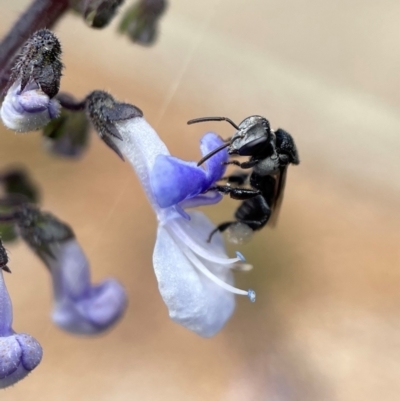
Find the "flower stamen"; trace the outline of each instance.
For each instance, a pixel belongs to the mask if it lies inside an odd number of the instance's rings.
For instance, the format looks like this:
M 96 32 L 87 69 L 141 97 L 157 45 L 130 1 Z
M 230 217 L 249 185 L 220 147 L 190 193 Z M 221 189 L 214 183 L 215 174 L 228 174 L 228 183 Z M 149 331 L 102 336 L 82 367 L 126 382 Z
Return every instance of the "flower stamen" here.
M 217 277 L 206 268 L 201 262 L 191 251 L 188 247 L 184 246 L 184 254 L 195 267 L 202 273 L 216 284 L 228 291 L 240 295 L 244 295 L 249 296 L 249 291 L 242 290 L 232 286 L 228 284 L 222 280 Z
M 194 250 L 182 241 L 182 239 L 177 235 L 177 232 L 171 233 L 174 238 L 175 237 L 180 244 L 185 255 L 194 266 L 202 273 L 213 282 L 227 291 L 235 294 L 247 296 L 251 302 L 255 302 L 256 296 L 255 291 L 251 289 L 247 290 L 243 290 L 236 288 L 222 280 L 216 276 L 209 270 L 203 264 L 194 253 Z M 236 260 L 233 258 L 231 259 L 225 259 L 228 260 Z
M 207 248 L 202 248 L 194 241 L 193 241 L 191 236 L 186 233 L 176 221 L 171 220 L 169 224 L 173 233 L 177 235 L 178 239 L 183 243 L 187 245 L 194 253 L 203 258 L 211 262 L 223 265 L 229 265 L 237 263 L 242 261 L 241 257 L 231 258 L 221 257 L 215 256 L 211 256 L 211 253 L 207 252 Z

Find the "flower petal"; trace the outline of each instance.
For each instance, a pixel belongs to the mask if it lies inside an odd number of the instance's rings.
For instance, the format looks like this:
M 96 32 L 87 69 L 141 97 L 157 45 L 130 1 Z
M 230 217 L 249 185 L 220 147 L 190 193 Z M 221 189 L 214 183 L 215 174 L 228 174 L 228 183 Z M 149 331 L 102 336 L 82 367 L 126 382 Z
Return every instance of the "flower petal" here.
M 210 186 L 222 177 L 226 170 L 226 165 L 222 164 L 228 161 L 228 153 L 227 149 L 223 149 L 214 155 L 205 162 L 206 166 L 207 175 L 208 181 L 208 186 Z M 210 132 L 203 136 L 200 142 L 200 148 L 203 157 L 223 144 L 224 142 L 217 134 Z
M 3 276 L 3 272 L 0 268 L 0 337 L 8 336 L 14 333 L 11 327 L 13 318 L 11 300 L 7 288 L 6 288 Z
M 43 92 L 39 88 L 20 91 L 20 82 L 18 79 L 9 89 L 1 106 L 0 115 L 5 126 L 17 132 L 25 132 L 37 130 L 42 128 L 53 118 L 59 114 L 60 106 L 57 100 L 51 99 Z
M 121 152 L 132 165 L 156 214 L 158 215 L 163 213 L 154 197 L 150 183 L 150 174 L 153 168 L 156 159 L 160 154 L 169 155 L 167 147 L 161 140 L 156 132 L 147 122 L 142 116 L 119 122 L 115 124 L 119 132 L 123 138 L 123 141 L 112 139 Z
M 42 349 L 39 343 L 32 337 L 27 334 L 18 334 L 7 337 L 0 337 L 0 389 L 5 388 L 14 384 L 28 375 L 40 362 L 42 358 Z
M 207 189 L 208 180 L 205 171 L 197 166 L 195 162 L 187 162 L 171 156 L 159 155 L 156 160 L 150 176 L 150 182 L 155 197 L 160 207 L 165 208 L 176 204 L 184 200 L 200 193 Z
M 163 155 L 159 155 L 156 160 L 150 176 L 151 187 L 157 202 L 161 208 L 169 207 L 181 202 L 189 199 L 206 191 L 213 183 L 221 178 L 227 168 L 223 164 L 228 158 L 228 154 L 226 148 L 206 161 L 206 170 L 199 166 L 194 162 L 188 162 L 172 156 Z M 223 143 L 222 139 L 213 133 L 207 133 L 201 140 L 201 149 L 203 156 L 207 154 Z M 194 202 L 196 205 L 203 204 L 217 203 L 216 197 L 214 197 L 215 202 L 207 202 L 211 199 L 207 197 L 202 199 L 206 202 L 201 204 L 201 198 Z M 219 200 L 223 197 L 219 197 Z
M 22 379 L 40 363 L 42 356 L 42 349 L 39 343 L 32 337 L 27 334 L 15 334 L 11 327 L 12 321 L 12 307 L 10 298 L 3 279 L 2 271 L 0 269 L 0 388 L 4 388 L 14 384 Z
M 31 90 L 26 92 L 21 93 L 17 98 L 19 103 L 23 108 L 26 112 L 33 113 L 37 113 L 46 110 L 49 104 L 49 97 L 44 93 L 37 90 Z
M 228 258 L 228 257 L 225 251 L 225 247 L 223 237 L 220 232 L 214 234 L 210 243 L 207 242 L 210 232 L 215 229 L 215 225 L 201 212 L 192 210 L 188 214 L 190 217 L 190 221 L 186 220 L 179 220 L 178 224 L 185 234 L 196 246 L 205 250 L 211 257 Z M 174 225 L 177 221 L 173 221 Z
M 55 305 L 53 311 L 52 318 L 55 323 L 67 331 L 79 334 L 97 334 L 111 327 L 122 315 L 126 309 L 127 301 L 125 290 L 116 280 L 108 279 L 93 287 L 90 282 L 90 275 L 89 264 L 85 255 L 76 240 L 72 239 L 59 244 L 51 251 L 56 257 L 46 259 L 52 275 L 55 298 Z
M 221 329 L 230 317 L 233 312 L 235 305 L 234 295 L 220 287 L 198 271 L 189 260 L 181 246 L 166 225 L 159 227 L 153 258 L 154 267 L 161 295 L 168 309 L 171 319 L 187 328 L 204 337 L 211 337 Z M 207 266 L 220 272 L 220 278 L 224 278 L 227 282 L 232 281 L 232 275 L 231 270 L 223 267 Z M 202 216 L 207 220 L 203 214 L 199 213 L 196 219 L 200 220 Z
M 115 280 L 108 279 L 90 289 L 90 294 L 80 300 L 74 300 L 66 298 L 56 303 L 52 314 L 52 318 L 54 322 L 65 330 L 77 334 L 98 334 L 110 328 L 123 314 L 126 308 L 127 303 L 127 299 L 125 291 L 121 284 Z
M 210 191 L 205 193 L 197 195 L 196 196 L 189 199 L 185 199 L 184 201 L 180 202 L 179 206 L 184 209 L 191 208 L 193 208 L 201 206 L 210 205 L 218 203 L 223 197 L 223 195 L 216 191 Z

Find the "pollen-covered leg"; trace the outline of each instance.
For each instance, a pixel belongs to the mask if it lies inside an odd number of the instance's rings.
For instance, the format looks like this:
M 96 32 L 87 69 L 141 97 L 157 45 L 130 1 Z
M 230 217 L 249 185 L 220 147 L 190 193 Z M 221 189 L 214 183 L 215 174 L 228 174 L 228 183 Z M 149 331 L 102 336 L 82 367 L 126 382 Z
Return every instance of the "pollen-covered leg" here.
M 223 232 L 227 229 L 232 225 L 236 223 L 237 222 L 231 221 L 233 222 L 225 222 L 218 225 L 210 234 L 207 240 L 208 243 L 210 243 L 212 238 L 214 234 L 218 232 L 218 231 L 222 233 Z
M 210 234 L 208 238 L 207 242 L 211 242 L 213 235 L 218 232 L 228 231 L 228 238 L 229 242 L 236 244 L 242 244 L 248 241 L 252 235 L 254 231 L 259 228 L 252 228 L 255 226 L 260 226 L 264 224 L 256 221 L 239 221 L 223 222 L 215 228 Z

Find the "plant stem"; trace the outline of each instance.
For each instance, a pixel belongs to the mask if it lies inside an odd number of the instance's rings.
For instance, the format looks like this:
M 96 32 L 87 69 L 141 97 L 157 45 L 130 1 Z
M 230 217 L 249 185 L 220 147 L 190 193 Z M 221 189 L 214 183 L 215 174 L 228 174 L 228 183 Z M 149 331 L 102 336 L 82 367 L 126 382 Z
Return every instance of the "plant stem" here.
M 44 28 L 51 28 L 69 7 L 69 0 L 34 0 L 26 11 L 21 15 L 19 19 L 4 38 L 0 44 L 0 93 L 3 91 L 8 81 L 10 73 L 10 69 L 16 53 L 29 37 L 33 33 L 38 30 Z

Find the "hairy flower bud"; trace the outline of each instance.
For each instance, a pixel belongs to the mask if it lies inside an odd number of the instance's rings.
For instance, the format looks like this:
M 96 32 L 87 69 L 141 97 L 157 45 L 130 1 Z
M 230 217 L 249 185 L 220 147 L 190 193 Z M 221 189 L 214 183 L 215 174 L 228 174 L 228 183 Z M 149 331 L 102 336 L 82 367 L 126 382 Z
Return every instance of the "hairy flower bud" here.
M 61 52 L 61 46 L 55 35 L 47 29 L 43 29 L 36 32 L 28 39 L 21 51 L 14 64 L 8 85 L 8 90 L 0 111 L 1 118 L 5 126 L 17 132 L 26 132 L 40 129 L 59 114 L 60 107 L 58 101 L 52 98 L 58 93 L 63 66 L 60 60 Z
M 24 197 L 29 202 L 33 203 L 37 203 L 39 199 L 39 190 L 35 184 L 31 180 L 31 178 L 28 173 L 24 168 L 20 167 L 10 168 L 3 172 L 0 176 L 0 182 L 3 184 L 6 195 L 15 195 Z
M 150 45 L 154 43 L 157 37 L 158 29 L 158 22 L 161 16 L 164 12 L 166 8 L 166 0 L 140 0 L 127 10 L 120 24 L 119 29 L 121 33 L 126 33 L 132 41 L 145 45 Z
M 82 5 L 84 17 L 86 22 L 90 27 L 97 28 L 102 28 L 108 25 L 116 14 L 118 9 L 123 3 L 124 0 L 84 0 Z
M 40 89 L 51 99 L 58 93 L 59 89 L 63 66 L 61 60 L 61 45 L 58 39 L 50 30 L 43 29 L 34 33 L 27 41 L 23 47 L 12 69 L 12 73 L 10 77 L 10 83 L 14 83 L 19 79 L 21 80 L 20 89 L 23 92 L 30 81 L 35 82 Z
M 37 203 L 39 199 L 39 190 L 35 183 L 31 181 L 31 178 L 26 170 L 21 167 L 16 167 L 14 168 L 9 168 L 0 174 L 0 183 L 2 187 L 5 198 L 0 206 L 1 213 L 8 213 L 17 204 L 21 204 L 21 202 L 26 202 Z M 0 224 L 0 236 L 3 242 L 7 242 L 15 240 L 17 236 L 13 222 L 2 221 Z
M 80 157 L 87 147 L 89 140 L 89 125 L 84 111 L 71 111 L 63 109 L 60 116 L 52 121 L 45 127 L 43 132 L 44 138 L 44 144 L 45 148 L 55 155 L 74 158 Z

